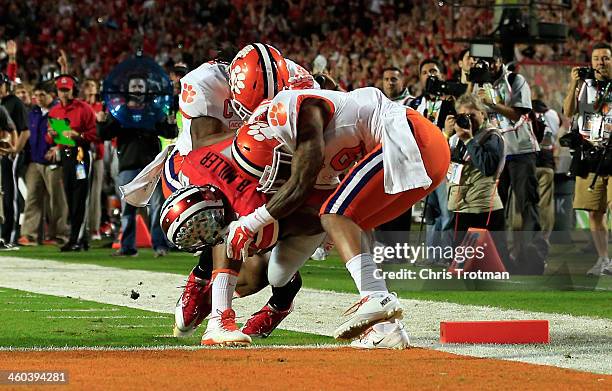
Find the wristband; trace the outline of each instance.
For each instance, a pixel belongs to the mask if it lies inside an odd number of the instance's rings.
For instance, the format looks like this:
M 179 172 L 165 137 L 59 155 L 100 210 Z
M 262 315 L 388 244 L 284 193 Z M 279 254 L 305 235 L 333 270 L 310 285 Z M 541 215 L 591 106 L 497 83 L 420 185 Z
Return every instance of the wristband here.
M 253 233 L 257 232 L 263 227 L 275 220 L 270 214 L 267 209 L 265 205 L 264 205 L 254 210 L 251 214 L 250 214 L 241 218 L 243 226 Z

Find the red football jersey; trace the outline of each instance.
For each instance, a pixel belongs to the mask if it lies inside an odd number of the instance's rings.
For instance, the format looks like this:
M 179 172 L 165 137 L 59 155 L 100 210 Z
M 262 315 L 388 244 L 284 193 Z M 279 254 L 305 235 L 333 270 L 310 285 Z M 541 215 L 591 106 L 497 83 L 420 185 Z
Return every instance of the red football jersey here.
M 225 196 L 230 206 L 238 216 L 245 216 L 266 203 L 268 199 L 265 194 L 257 191 L 258 183 L 247 177 L 243 176 L 230 157 L 230 147 L 232 142 L 231 138 L 213 145 L 199 148 L 191 152 L 186 156 L 181 169 L 183 175 L 187 177 L 190 185 L 211 185 L 219 189 Z M 256 237 L 254 245 L 256 249 L 266 249 L 275 244 L 278 237 L 278 224 L 276 221 L 262 228 Z
M 258 207 L 264 205 L 267 201 L 266 195 L 256 190 L 258 183 L 242 174 L 242 173 L 235 165 L 229 154 L 232 138 L 213 145 L 199 148 L 188 154 L 181 168 L 182 173 L 188 178 L 191 185 L 211 185 L 219 189 L 224 194 L 233 210 L 241 217 L 252 212 Z

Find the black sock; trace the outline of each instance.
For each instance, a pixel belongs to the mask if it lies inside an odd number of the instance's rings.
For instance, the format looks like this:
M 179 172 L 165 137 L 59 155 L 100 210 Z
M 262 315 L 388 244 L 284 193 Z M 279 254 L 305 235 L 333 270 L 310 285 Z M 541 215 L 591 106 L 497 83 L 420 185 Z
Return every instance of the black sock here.
M 195 276 L 202 279 L 210 280 L 212 275 L 213 264 L 212 259 L 212 247 L 206 247 L 200 255 L 198 264 L 192 271 Z
M 295 297 L 299 291 L 302 285 L 302 281 L 299 272 L 296 272 L 292 279 L 284 286 L 280 287 L 272 287 L 272 297 L 269 299 L 268 304 L 278 311 L 283 311 L 289 309 Z

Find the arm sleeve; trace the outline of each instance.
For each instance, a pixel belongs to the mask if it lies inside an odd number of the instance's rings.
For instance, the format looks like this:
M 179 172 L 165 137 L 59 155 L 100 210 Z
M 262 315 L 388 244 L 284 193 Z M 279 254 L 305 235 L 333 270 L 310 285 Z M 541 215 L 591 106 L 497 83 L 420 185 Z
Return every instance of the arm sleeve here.
M 14 112 L 14 117 L 13 119 L 17 132 L 21 132 L 28 129 L 28 125 L 27 110 L 25 106 L 22 101 L 15 97 L 16 101 Z
M 83 107 L 82 121 L 83 119 L 83 128 L 81 134 L 84 141 L 88 143 L 95 142 L 99 141 L 97 134 L 96 122 L 95 115 L 92 108 L 85 104 Z
M 106 121 L 97 124 L 97 134 L 100 139 L 105 140 L 110 140 L 118 136 L 119 125 L 113 117 L 110 114 L 106 120 Z
M 525 78 L 521 75 L 517 75 L 514 79 L 512 86 L 512 93 L 511 100 L 509 106 L 514 108 L 523 109 L 520 111 L 528 111 L 532 109 L 531 92 L 530 87 Z
M 18 67 L 16 62 L 9 62 L 7 65 L 7 69 L 6 73 L 9 79 L 13 82 L 16 80 L 17 75 L 17 71 Z
M 15 131 L 16 129 L 15 125 L 11 118 L 7 110 L 2 106 L 0 106 L 0 130 L 7 131 Z
M 163 137 L 163 138 L 172 139 L 178 136 L 178 129 L 176 124 L 170 124 L 166 122 L 168 121 L 164 121 L 156 123 L 155 131 L 156 135 Z
M 503 141 L 498 135 L 491 135 L 482 145 L 473 139 L 466 145 L 469 154 L 472 160 L 472 164 L 486 176 L 493 176 L 497 170 L 500 162 L 503 157 Z

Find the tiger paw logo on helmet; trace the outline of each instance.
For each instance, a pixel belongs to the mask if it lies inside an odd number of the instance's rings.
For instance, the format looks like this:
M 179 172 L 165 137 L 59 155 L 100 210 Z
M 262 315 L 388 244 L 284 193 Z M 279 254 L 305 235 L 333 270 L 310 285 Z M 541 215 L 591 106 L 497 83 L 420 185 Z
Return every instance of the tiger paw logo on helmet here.
M 256 141 L 263 141 L 267 139 L 273 139 L 274 137 L 272 130 L 266 123 L 259 122 L 257 123 L 249 125 L 249 129 L 246 134 L 253 136 Z
M 185 83 L 183 85 L 183 90 L 181 96 L 182 100 L 186 103 L 192 103 L 194 100 L 194 96 L 196 95 L 196 91 L 194 90 L 192 85 Z
M 231 69 L 230 80 L 230 85 L 234 94 L 240 94 L 241 90 L 245 88 L 244 80 L 246 79 L 246 74 L 242 69 L 240 65 L 237 65 Z
M 273 126 L 282 126 L 286 124 L 287 120 L 287 113 L 283 104 L 284 103 L 277 103 L 271 108 L 268 114 L 270 123 Z

